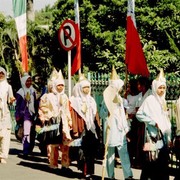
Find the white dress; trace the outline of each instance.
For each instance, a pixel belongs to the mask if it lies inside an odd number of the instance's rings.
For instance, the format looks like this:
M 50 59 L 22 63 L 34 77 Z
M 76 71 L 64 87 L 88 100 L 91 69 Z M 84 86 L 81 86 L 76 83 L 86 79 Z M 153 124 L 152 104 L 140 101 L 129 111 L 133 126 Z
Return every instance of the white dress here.
M 7 102 L 10 102 L 10 99 L 13 98 L 14 98 L 12 89 L 11 84 L 10 86 L 6 80 L 4 80 L 0 82 L 0 160 L 1 158 L 3 159 L 8 158 L 9 149 L 10 145 L 10 137 L 12 125 L 11 122 L 11 117 Z

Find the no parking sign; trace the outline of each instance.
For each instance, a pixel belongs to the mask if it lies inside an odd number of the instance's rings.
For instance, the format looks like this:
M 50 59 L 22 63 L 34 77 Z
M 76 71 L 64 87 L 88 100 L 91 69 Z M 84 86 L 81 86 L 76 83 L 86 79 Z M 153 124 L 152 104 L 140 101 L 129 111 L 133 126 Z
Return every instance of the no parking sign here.
M 78 24 L 75 24 L 75 22 L 69 19 L 66 19 L 61 25 L 58 32 L 58 39 L 60 44 L 64 50 L 68 51 L 68 87 L 69 97 L 71 97 L 71 51 L 77 44 L 79 37 L 79 33 Z
M 60 27 L 58 32 L 58 36 L 59 42 L 63 49 L 65 49 L 67 51 L 71 50 L 76 46 L 77 42 L 77 33 L 78 35 L 77 30 L 78 30 L 77 27 L 77 23 L 76 25 L 74 21 L 67 19 L 69 20 L 65 20 Z

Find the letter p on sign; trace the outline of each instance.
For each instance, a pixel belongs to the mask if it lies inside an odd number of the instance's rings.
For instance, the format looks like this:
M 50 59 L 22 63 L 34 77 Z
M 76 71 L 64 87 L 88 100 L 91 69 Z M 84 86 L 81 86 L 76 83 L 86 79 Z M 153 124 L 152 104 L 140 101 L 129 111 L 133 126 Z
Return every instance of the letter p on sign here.
M 77 23 L 76 25 L 74 21 L 67 19 L 69 20 L 65 20 L 60 27 L 58 33 L 58 38 L 59 42 L 63 49 L 65 49 L 67 51 L 71 50 L 76 46 L 77 40 Z

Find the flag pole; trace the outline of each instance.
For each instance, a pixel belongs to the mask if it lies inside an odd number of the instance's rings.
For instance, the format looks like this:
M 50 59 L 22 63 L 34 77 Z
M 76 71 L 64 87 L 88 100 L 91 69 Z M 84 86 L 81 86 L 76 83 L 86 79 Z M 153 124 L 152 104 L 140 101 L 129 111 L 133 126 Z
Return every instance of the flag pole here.
M 74 4 L 75 14 L 75 23 L 79 25 L 78 26 L 79 31 L 80 31 L 80 24 L 79 11 L 79 1 L 78 0 L 74 0 Z M 81 73 L 81 67 L 78 71 L 79 76 Z M 79 33 L 79 34 L 80 34 L 81 33 Z M 80 37 L 79 36 L 79 38 L 80 38 Z
M 71 50 L 69 50 L 68 53 L 68 95 L 70 99 L 71 96 Z
M 128 77 L 128 69 L 126 64 L 125 69 L 125 92 L 127 89 Z

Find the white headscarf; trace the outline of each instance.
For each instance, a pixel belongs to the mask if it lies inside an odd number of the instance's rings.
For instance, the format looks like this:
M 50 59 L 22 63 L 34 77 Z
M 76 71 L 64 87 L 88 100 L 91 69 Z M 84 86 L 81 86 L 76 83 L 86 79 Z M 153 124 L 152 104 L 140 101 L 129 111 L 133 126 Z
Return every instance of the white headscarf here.
M 65 86 L 65 84 L 64 79 L 63 79 L 57 78 L 59 79 L 55 79 L 53 82 L 53 91 L 55 94 L 58 93 L 57 90 L 57 86 L 60 85 L 60 84 Z M 59 94 L 64 94 L 65 87 L 62 92 Z
M 7 75 L 7 74 L 4 68 L 0 67 L 0 72 L 4 72 L 2 73 L 5 75 L 3 80 L 2 78 L 0 81 L 0 96 L 1 96 L 5 93 L 6 93 L 5 89 L 8 88 Z
M 80 80 L 79 85 L 80 90 L 79 94 L 81 98 L 82 104 L 85 104 L 87 107 L 87 112 L 86 110 L 84 121 L 85 119 L 86 125 L 88 130 L 91 129 L 91 131 L 95 133 L 95 127 L 94 122 L 97 111 L 97 108 L 95 100 L 91 97 L 91 87 L 90 82 L 86 79 L 81 81 Z M 89 87 L 89 92 L 88 94 L 84 94 L 83 89 L 85 87 Z
M 63 97 L 65 93 L 65 84 L 64 79 L 59 78 L 55 80 L 54 79 L 53 86 L 53 92 L 56 96 L 58 105 L 57 103 L 58 107 L 59 105 L 63 105 L 64 101 L 63 103 L 64 97 Z M 64 85 L 63 90 L 60 92 L 58 92 L 57 87 L 59 85 L 61 85 L 59 84 Z
M 123 129 L 126 133 L 127 131 L 128 133 L 129 129 L 126 118 L 124 109 L 123 100 L 119 93 L 119 92 L 122 88 L 124 84 L 124 81 L 120 79 L 111 80 L 113 79 L 109 80 L 109 86 L 113 87 L 112 88 L 116 89 L 116 93 L 115 95 L 111 106 L 112 106 L 114 111 L 113 114 L 113 115 L 115 118 L 116 123 L 118 128 L 121 130 Z M 110 91 L 109 93 L 111 93 Z
M 42 98 L 41 98 L 42 100 L 45 96 L 48 100 L 49 101 L 45 100 L 48 102 L 48 106 L 52 106 L 51 108 L 47 107 L 51 112 L 52 110 L 52 116 L 54 117 L 58 117 L 60 115 L 60 111 L 62 107 L 63 103 L 63 99 L 65 95 L 64 90 L 64 88 L 60 94 L 57 90 L 57 86 L 60 84 L 66 85 L 65 84 L 65 83 L 63 79 L 59 78 L 50 78 L 48 81 L 48 87 L 49 91 L 48 94 L 47 94 Z
M 90 97 L 91 89 L 90 82 L 86 79 L 79 82 L 79 96 L 84 99 L 85 98 L 89 98 Z M 83 88 L 85 87 L 89 87 L 89 93 L 88 94 L 84 94 L 83 92 Z
M 72 97 L 74 98 L 70 98 L 71 105 L 76 112 L 82 117 L 85 122 L 87 129 L 90 130 L 96 135 L 95 126 L 94 122 L 97 111 L 97 107 L 96 103 L 94 99 L 91 95 L 91 87 L 90 83 L 87 79 L 83 79 L 76 84 L 75 88 L 76 94 L 77 96 Z M 84 94 L 83 89 L 85 87 L 89 87 L 90 89 L 88 94 Z
M 35 91 L 33 87 L 31 86 L 28 88 L 27 89 L 26 82 L 26 81 L 29 80 L 27 79 L 32 77 L 28 74 L 25 74 L 21 79 L 21 84 L 22 88 L 16 93 L 20 94 L 23 98 L 24 100 L 25 96 L 26 98 L 28 93 L 30 95 L 30 99 L 27 103 L 28 108 L 31 115 L 33 115 L 35 113 L 34 102 L 34 97 L 33 95 Z
M 74 86 L 72 92 L 72 96 L 75 97 L 79 96 L 78 85 L 78 81 Z
M 157 79 L 153 80 L 152 85 L 152 95 L 148 96 L 143 103 L 140 108 L 141 109 L 143 110 L 144 114 L 146 114 L 146 116 L 151 117 L 152 120 L 157 123 L 159 128 L 160 128 L 163 134 L 165 133 L 170 134 L 171 130 L 171 124 L 169 119 L 167 110 L 166 106 L 165 93 L 164 95 L 160 97 L 157 93 L 157 89 L 161 86 L 163 85 L 166 86 L 166 83 L 165 78 Z
M 63 129 L 61 130 L 65 133 L 66 137 L 66 138 L 71 139 L 70 132 L 69 128 L 68 121 L 71 120 L 71 117 L 68 104 L 68 98 L 66 94 L 65 93 L 65 82 L 63 77 L 61 73 L 61 71 L 58 77 L 58 78 L 53 80 L 53 90 L 54 98 L 51 96 L 52 97 L 51 102 L 53 106 L 54 112 L 58 114 L 55 115 L 59 116 L 60 115 L 62 119 Z M 58 92 L 57 87 L 58 85 L 62 85 L 64 86 L 62 91 L 60 92 Z
M 124 83 L 124 81 L 120 79 L 115 79 L 117 80 L 109 80 L 109 85 L 113 87 L 114 88 L 116 88 L 119 93 L 119 90 L 123 87 Z
M 0 67 L 0 72 L 3 72 L 4 76 L 5 74 L 4 79 L 1 79 L 0 82 L 0 113 L 1 111 L 0 116 L 1 114 L 0 120 L 2 116 L 3 117 L 5 113 L 5 106 L 7 102 L 7 94 L 9 85 L 7 81 L 7 74 L 4 68 Z M 5 101 L 6 99 L 6 103 Z
M 2 67 L 0 67 L 0 72 L 4 72 L 2 73 L 6 76 L 3 77 L 6 77 L 2 80 L 0 80 L 1 81 L 3 81 L 7 79 L 7 75 L 6 70 Z
M 157 79 L 153 80 L 152 85 L 152 93 L 156 98 L 161 105 L 164 110 L 167 110 L 163 108 L 166 108 L 166 102 L 165 98 L 166 94 L 166 90 L 164 93 L 161 97 L 157 94 L 157 91 L 160 86 L 165 86 L 166 88 L 166 81 L 165 78 L 158 80 Z

